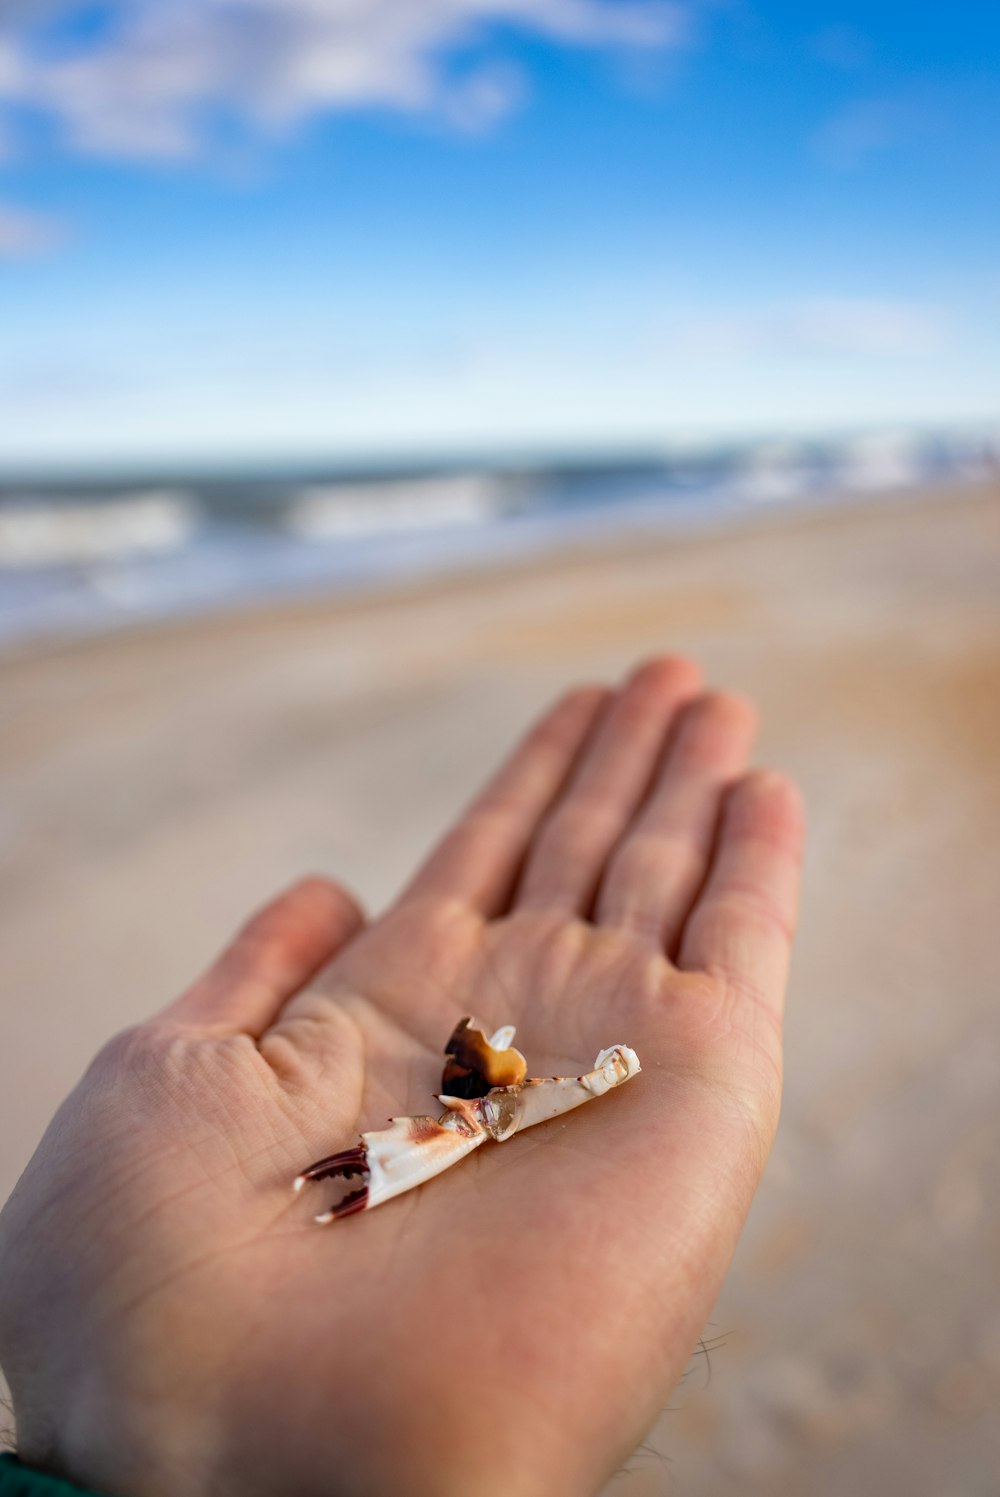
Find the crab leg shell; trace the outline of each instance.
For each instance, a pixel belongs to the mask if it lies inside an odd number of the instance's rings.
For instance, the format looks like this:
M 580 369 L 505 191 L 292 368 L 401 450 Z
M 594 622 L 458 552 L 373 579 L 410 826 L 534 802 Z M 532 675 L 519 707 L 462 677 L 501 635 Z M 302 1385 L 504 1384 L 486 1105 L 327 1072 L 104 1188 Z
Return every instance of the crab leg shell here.
M 427 1116 L 392 1118 L 389 1129 L 363 1134 L 359 1145 L 317 1162 L 296 1178 L 296 1190 L 309 1181 L 363 1174 L 366 1183 L 329 1211 L 315 1218 L 321 1224 L 377 1205 L 422 1183 L 447 1169 L 488 1140 L 500 1143 L 523 1129 L 545 1122 L 600 1096 L 636 1075 L 641 1068 L 636 1053 L 625 1045 L 616 1045 L 598 1053 L 593 1070 L 581 1076 L 529 1079 L 517 1084 L 493 1088 L 484 1096 L 472 1098 L 442 1094 L 438 1099 L 446 1109 L 438 1119 Z
M 617 1045 L 599 1053 L 593 1070 L 575 1078 L 528 1079 L 517 1090 L 516 1121 L 512 1132 L 518 1132 L 571 1110 L 604 1094 L 637 1074 L 641 1068 L 636 1053 L 627 1046 Z

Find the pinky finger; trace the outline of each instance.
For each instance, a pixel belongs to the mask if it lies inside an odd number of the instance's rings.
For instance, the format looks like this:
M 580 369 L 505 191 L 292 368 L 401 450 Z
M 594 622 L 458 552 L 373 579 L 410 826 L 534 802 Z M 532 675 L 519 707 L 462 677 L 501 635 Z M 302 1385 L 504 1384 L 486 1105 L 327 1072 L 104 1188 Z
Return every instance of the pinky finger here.
M 321 876 L 309 876 L 299 881 L 257 912 L 196 983 L 158 1015 L 158 1019 L 223 1032 L 260 1035 L 274 1022 L 284 1005 L 346 944 L 362 925 L 365 917 L 352 896 L 336 882 Z
M 756 771 L 739 780 L 728 793 L 709 876 L 688 919 L 680 947 L 679 966 L 716 973 L 736 990 L 753 994 L 780 1016 L 797 914 L 804 831 L 804 816 L 800 792 L 789 779 L 769 771 Z

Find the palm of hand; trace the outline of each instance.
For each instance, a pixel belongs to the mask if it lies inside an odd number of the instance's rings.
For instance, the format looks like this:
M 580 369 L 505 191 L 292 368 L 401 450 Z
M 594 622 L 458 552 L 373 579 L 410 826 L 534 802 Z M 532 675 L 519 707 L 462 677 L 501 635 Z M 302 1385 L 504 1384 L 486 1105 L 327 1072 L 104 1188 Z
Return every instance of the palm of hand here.
M 778 1013 L 785 913 L 766 906 L 794 858 L 795 814 L 785 785 L 746 781 L 757 829 L 735 826 L 734 857 L 760 856 L 761 826 L 784 826 L 783 868 L 763 868 L 756 894 L 735 864 L 718 871 L 715 904 L 703 894 L 701 927 L 677 917 L 666 939 L 680 966 L 649 933 L 658 902 L 650 828 L 669 791 L 669 755 L 653 793 L 623 798 L 633 848 L 642 845 L 643 890 L 621 856 L 623 826 L 608 826 L 606 850 L 571 896 L 551 883 L 559 836 L 528 815 L 522 837 L 504 844 L 495 821 L 526 774 L 516 758 L 484 798 L 487 809 L 446 841 L 397 908 L 349 942 L 311 987 L 289 996 L 354 921 L 337 892 L 310 884 L 270 912 L 260 930 L 155 1025 L 114 1044 L 56 1126 L 34 1195 L 26 1177 L 24 1212 L 35 1242 L 34 1279 L 68 1274 L 37 1255 L 38 1223 L 67 1210 L 85 1222 L 93 1250 L 70 1273 L 90 1329 L 77 1339 L 84 1357 L 108 1329 L 149 1406 L 185 1406 L 184 1439 L 163 1436 L 164 1490 L 199 1490 L 190 1473 L 224 1471 L 235 1491 L 580 1492 L 595 1489 L 647 1428 L 681 1369 L 719 1287 L 776 1122 L 780 1051 Z M 322 1183 L 295 1200 L 289 1182 L 304 1165 L 396 1115 L 437 1111 L 442 1046 L 457 1018 L 469 1012 L 490 1026 L 513 1022 L 532 1075 L 578 1074 L 604 1046 L 623 1041 L 638 1051 L 644 1072 L 619 1093 L 500 1145 L 486 1145 L 444 1176 L 380 1209 L 321 1231 L 308 1218 L 326 1204 Z M 702 700 L 678 714 L 685 674 L 661 665 L 625 689 L 594 739 L 581 701 L 562 756 L 577 765 L 608 758 L 629 709 L 707 744 L 707 720 L 729 715 L 697 814 L 715 817 L 722 784 L 747 749 L 731 699 Z M 23 1448 L 113 1490 L 160 1491 L 121 1457 L 53 1428 L 42 1398 L 26 1399 L 43 1412 L 20 1433 Z M 103 1167 L 99 1177 L 64 1140 L 100 1131 Z M 672 886 L 672 903 L 685 915 L 708 859 Z M 271 941 L 285 966 L 261 1000 L 260 955 Z M 757 939 L 758 973 L 741 977 L 732 954 Z M 554 826 L 550 778 L 533 790 Z M 63 1378 L 76 1387 L 86 1369 L 70 1356 Z M 513 898 L 511 872 L 533 847 Z M 462 883 L 479 890 L 478 902 L 455 897 Z M 554 804 L 573 804 L 573 779 Z M 249 989 L 261 1014 L 248 1025 Z

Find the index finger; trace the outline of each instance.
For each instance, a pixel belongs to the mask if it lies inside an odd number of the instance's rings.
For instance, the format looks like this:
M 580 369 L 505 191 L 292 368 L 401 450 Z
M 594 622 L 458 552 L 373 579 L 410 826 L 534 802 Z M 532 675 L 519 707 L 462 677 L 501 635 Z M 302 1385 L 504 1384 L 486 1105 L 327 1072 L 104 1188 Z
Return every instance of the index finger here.
M 400 902 L 421 898 L 455 898 L 489 916 L 502 912 L 538 823 L 562 788 L 610 693 L 605 688 L 594 686 L 571 691 L 539 719 L 455 825 L 440 842 L 402 894 Z

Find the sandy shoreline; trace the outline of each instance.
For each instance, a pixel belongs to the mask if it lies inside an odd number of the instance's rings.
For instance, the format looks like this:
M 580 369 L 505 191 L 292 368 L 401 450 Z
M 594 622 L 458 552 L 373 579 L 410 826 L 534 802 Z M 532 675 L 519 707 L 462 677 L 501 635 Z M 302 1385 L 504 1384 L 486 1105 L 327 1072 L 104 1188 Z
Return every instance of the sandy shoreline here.
M 670 1462 L 640 1453 L 621 1489 L 631 1497 L 908 1491 L 914 1497 L 994 1493 L 1000 1441 L 988 1423 L 1000 1397 L 1000 1210 L 991 1183 L 1000 1146 L 1000 1035 L 997 1031 L 996 893 L 1000 885 L 1000 496 L 994 490 L 767 518 L 748 528 L 610 547 L 365 599 L 277 607 L 59 646 L 23 648 L 0 660 L 2 741 L 0 1196 L 6 1194 L 53 1108 L 100 1040 L 171 996 L 254 901 L 309 867 L 337 872 L 377 908 L 538 705 L 571 679 L 612 676 L 637 655 L 667 648 L 696 654 L 712 680 L 756 696 L 764 716 L 759 756 L 800 778 L 812 813 L 806 897 L 789 1014 L 787 1107 L 775 1155 L 715 1322 L 728 1335 L 708 1389 L 698 1365 L 650 1441 Z

